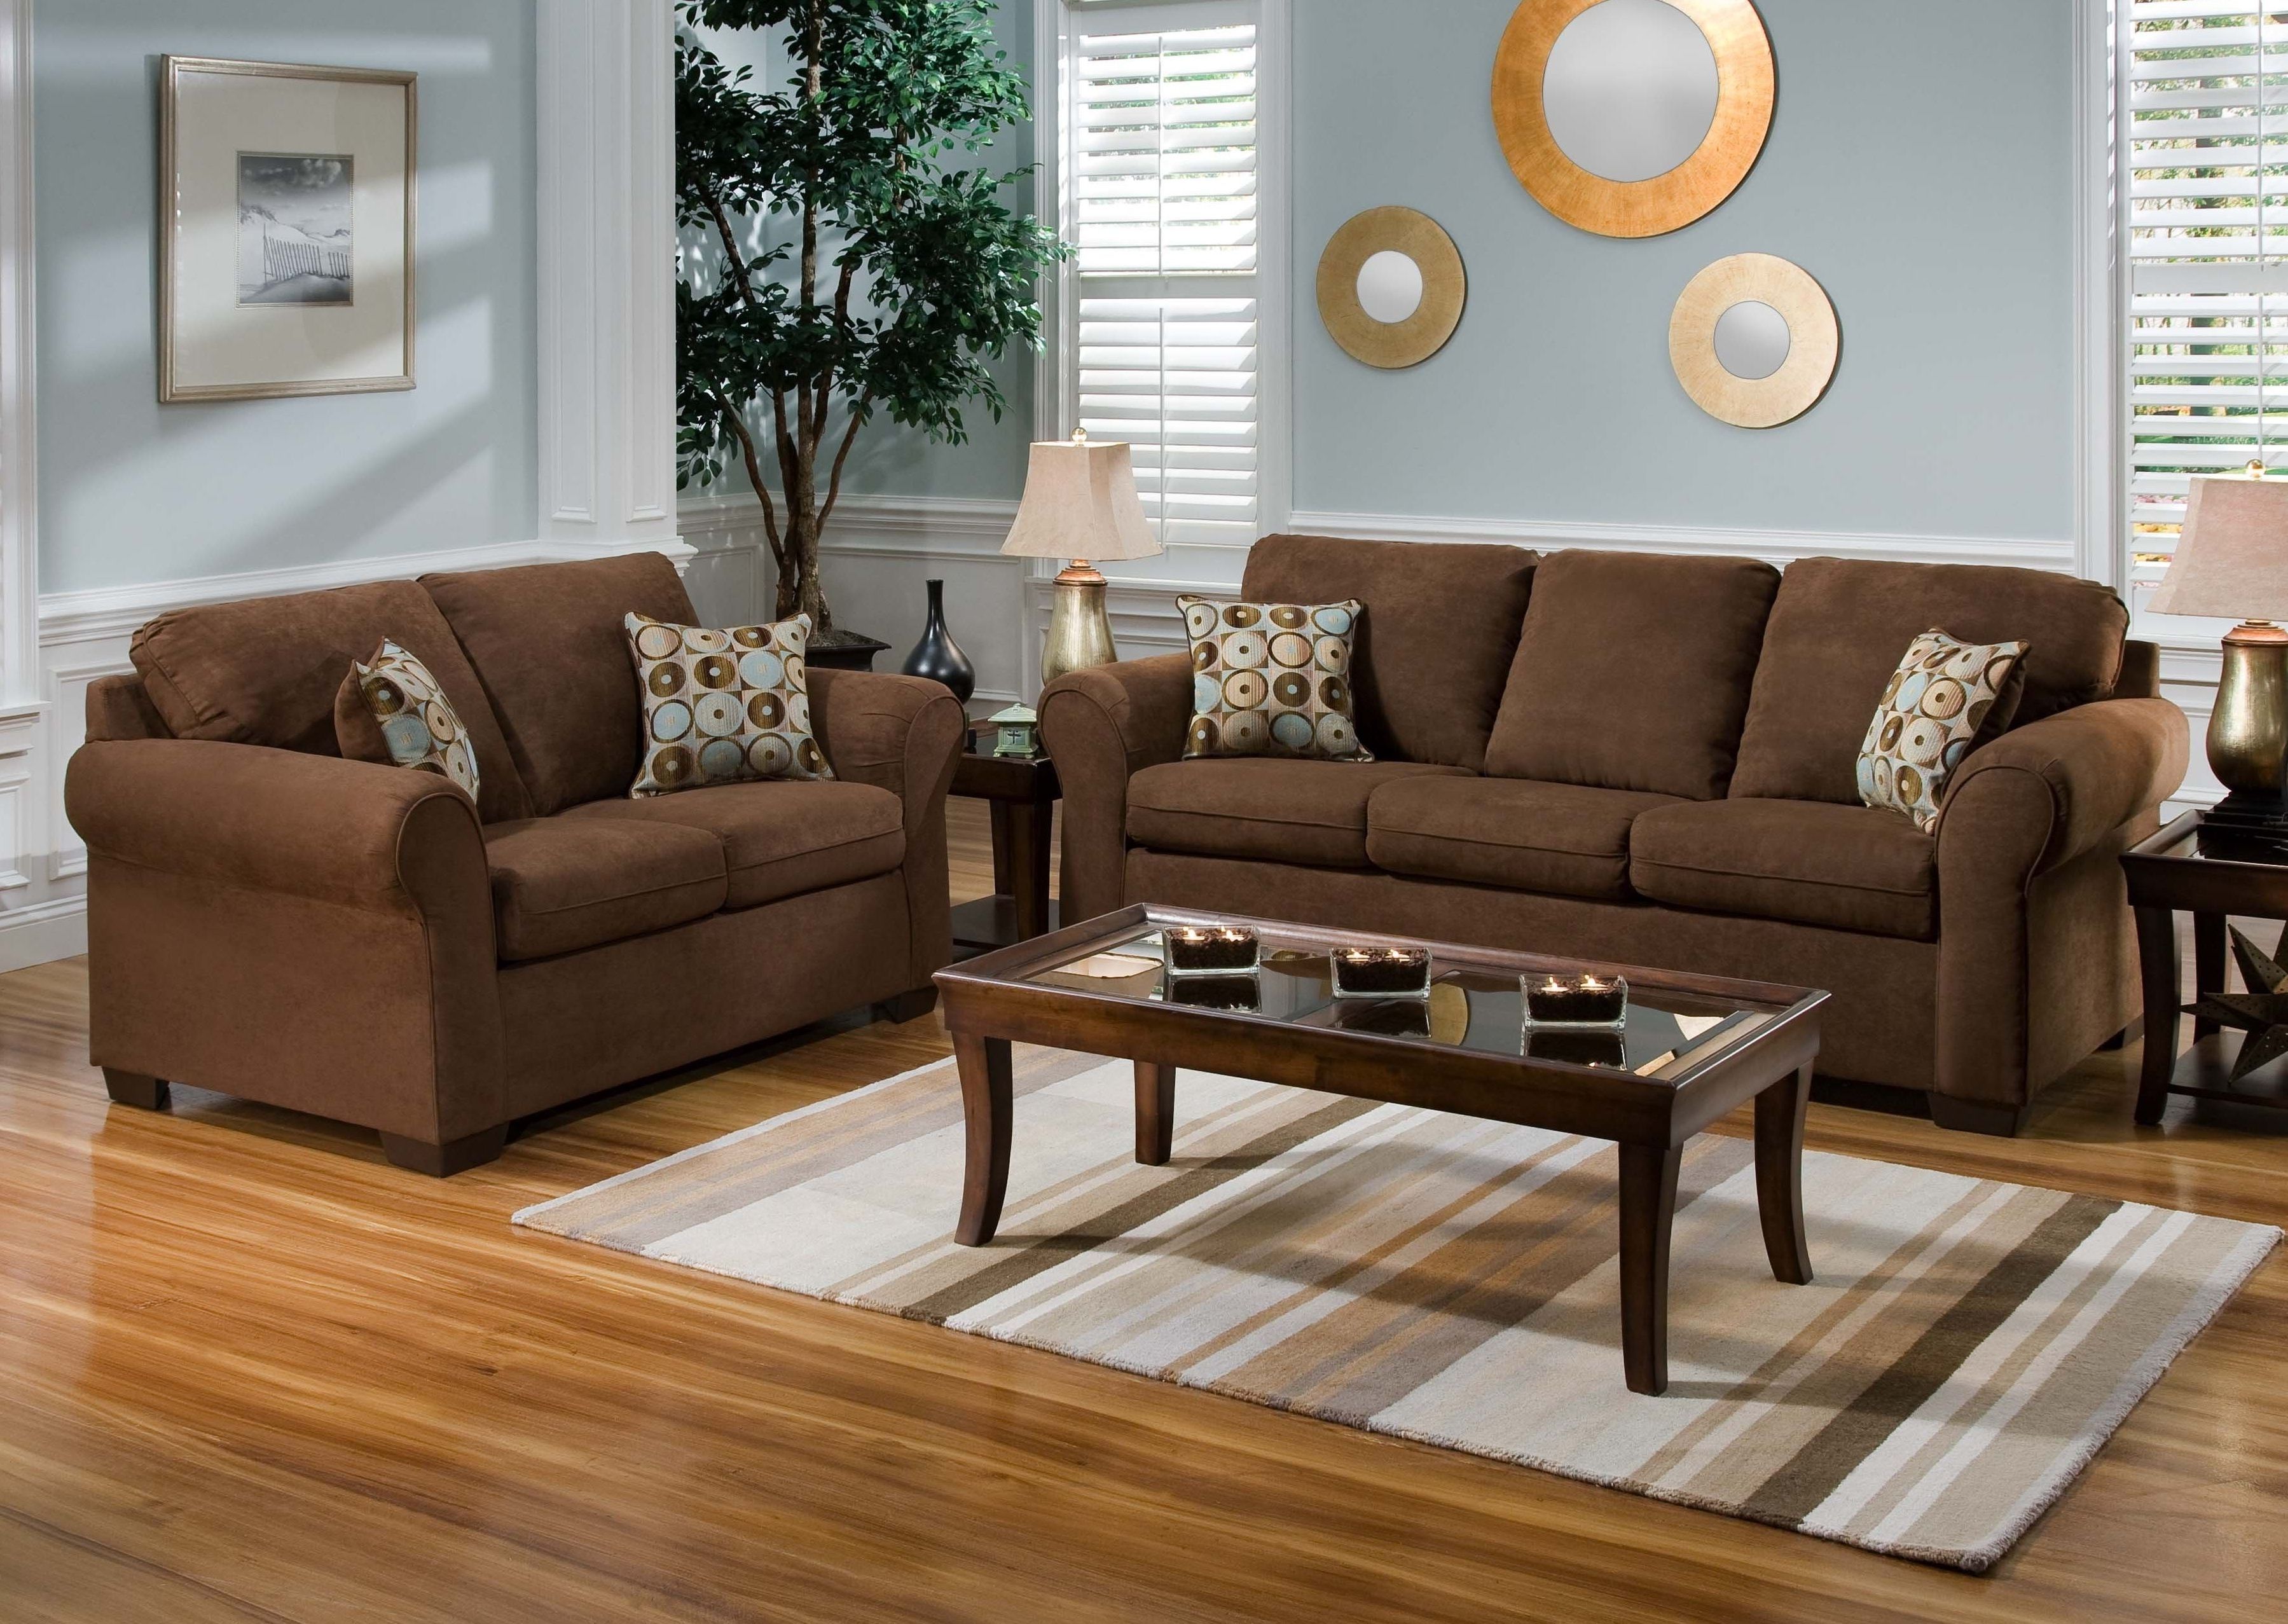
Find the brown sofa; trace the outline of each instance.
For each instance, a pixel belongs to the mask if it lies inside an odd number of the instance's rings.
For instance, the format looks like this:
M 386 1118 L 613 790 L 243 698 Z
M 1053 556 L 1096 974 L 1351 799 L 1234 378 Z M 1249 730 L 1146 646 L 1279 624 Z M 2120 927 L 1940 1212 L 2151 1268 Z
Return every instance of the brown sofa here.
M 962 735 L 961 707 L 939 684 L 822 669 L 809 674 L 814 726 L 838 780 L 730 785 L 631 802 L 643 723 L 621 618 L 630 610 L 686 624 L 697 618 L 671 564 L 646 555 L 441 576 L 192 609 L 155 620 L 133 640 L 135 675 L 101 679 L 89 692 L 87 743 L 69 764 L 67 809 L 88 848 L 91 1051 L 117 1100 L 161 1107 L 170 1079 L 378 1129 L 392 1161 L 440 1176 L 495 1157 L 512 1121 L 869 1003 L 907 1019 L 933 1007 L 932 975 L 950 955 L 943 805 Z M 335 745 L 334 704 L 348 664 L 386 635 L 420 656 L 437 677 L 477 746 L 480 804 L 434 775 L 341 757 Z
M 2125 640 L 2126 613 L 2107 589 L 2037 570 L 1809 560 L 1781 572 L 1751 559 L 1270 537 L 1251 551 L 1241 593 L 1251 601 L 1362 601 L 1367 606 L 1355 657 L 1359 731 L 1376 764 L 1182 758 L 1194 684 L 1183 654 L 1069 674 L 1045 692 L 1041 719 L 1064 787 L 1063 913 L 1076 920 L 1142 900 L 1822 987 L 1833 994 L 1823 1026 L 1823 1074 L 1927 1093 L 1932 1115 L 1948 1126 L 2013 1133 L 2038 1088 L 2132 1024 L 2137 1009 L 2135 946 L 2117 856 L 2157 827 L 2157 808 L 2181 784 L 2189 745 L 2183 714 L 2157 695 L 2157 651 Z M 1887 679 L 1912 637 L 1935 625 L 1972 641 L 2030 640 L 2015 722 L 1962 764 L 1934 836 L 1859 802 L 1856 751 Z

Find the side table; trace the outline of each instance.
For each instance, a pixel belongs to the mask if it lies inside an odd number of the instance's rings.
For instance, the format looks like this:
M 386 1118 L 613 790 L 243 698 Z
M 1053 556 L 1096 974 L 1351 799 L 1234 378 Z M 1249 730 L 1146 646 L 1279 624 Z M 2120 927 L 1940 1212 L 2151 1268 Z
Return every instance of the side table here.
M 952 909 L 953 934 L 957 959 L 1032 939 L 1057 929 L 1057 907 L 1049 895 L 1053 818 L 1061 791 L 1054 763 L 1045 754 L 1029 757 L 997 757 L 978 747 L 993 734 L 981 731 L 957 762 L 950 794 L 989 802 L 996 895 L 960 905 Z
M 2144 1010 L 2144 1056 L 2134 1120 L 2143 1125 L 2159 1123 L 2170 1093 L 2288 1108 L 2288 1064 L 2274 1062 L 2258 1067 L 2236 1083 L 2230 1075 L 2245 1035 L 2196 1014 L 2193 1048 L 2181 1058 L 2176 1055 L 2181 1016 L 2189 1011 L 2182 1001 L 2181 958 L 2175 921 L 2177 911 L 2194 915 L 2196 995 L 2226 991 L 2228 915 L 2288 920 L 2288 865 L 2205 853 L 2198 842 L 2203 813 L 2185 812 L 2121 859 L 2138 930 Z

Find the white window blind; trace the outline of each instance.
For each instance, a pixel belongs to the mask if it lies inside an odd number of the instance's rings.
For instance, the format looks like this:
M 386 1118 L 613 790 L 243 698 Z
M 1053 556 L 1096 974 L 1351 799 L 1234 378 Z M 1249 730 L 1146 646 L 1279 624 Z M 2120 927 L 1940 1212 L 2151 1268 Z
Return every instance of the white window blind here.
M 1252 4 L 1093 7 L 1075 8 L 1067 66 L 1066 235 L 1075 246 L 1069 388 L 1076 420 L 1093 438 L 1132 442 L 1140 493 L 1164 543 L 1245 546 L 1256 540 L 1260 500 L 1256 76 L 1257 28 Z
M 2151 579 L 2173 548 L 2192 475 L 2239 471 L 2252 458 L 2288 459 L 2288 4 L 2253 7 L 2245 0 L 2131 0 L 2125 44 L 2128 100 L 2125 170 L 2130 280 L 2129 342 L 2132 458 L 2129 544 L 2140 578 Z

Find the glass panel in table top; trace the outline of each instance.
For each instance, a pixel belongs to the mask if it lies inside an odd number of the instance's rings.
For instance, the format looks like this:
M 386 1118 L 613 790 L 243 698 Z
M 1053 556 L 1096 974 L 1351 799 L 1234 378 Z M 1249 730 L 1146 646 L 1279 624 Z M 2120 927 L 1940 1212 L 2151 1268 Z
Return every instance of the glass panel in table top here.
M 1173 974 L 1166 969 L 1161 929 L 1147 925 L 1127 939 L 1032 972 L 1024 980 L 1136 1001 L 1189 1007 L 1315 1028 L 1346 1031 L 1560 1064 L 1656 1074 L 1728 1050 L 1765 1024 L 1771 1016 L 1704 997 L 1632 984 L 1625 1031 L 1524 1028 L 1522 998 L 1515 975 L 1434 958 L 1429 997 L 1374 1000 L 1334 998 L 1327 954 L 1313 945 L 1283 943 L 1275 931 L 1263 933 L 1260 966 L 1254 974 Z

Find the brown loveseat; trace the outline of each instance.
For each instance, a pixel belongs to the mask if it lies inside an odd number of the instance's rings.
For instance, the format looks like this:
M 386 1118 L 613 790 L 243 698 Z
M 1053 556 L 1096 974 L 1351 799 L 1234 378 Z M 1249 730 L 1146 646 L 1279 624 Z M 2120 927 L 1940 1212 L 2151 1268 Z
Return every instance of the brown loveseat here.
M 1807 560 L 1782 574 L 1752 559 L 1358 542 L 1276 535 L 1252 550 L 1241 593 L 1251 601 L 1365 603 L 1354 669 L 1360 734 L 1376 764 L 1182 758 L 1194 687 L 1187 656 L 1166 655 L 1068 675 L 1047 688 L 1041 717 L 1066 796 L 1061 906 L 1070 920 L 1144 900 L 1815 986 L 1831 991 L 1820 1069 L 1832 1077 L 1923 1091 L 1942 1124 L 2014 1132 L 2035 1091 L 2133 1021 L 2137 963 L 2117 854 L 2153 830 L 2188 762 L 2185 717 L 2157 695 L 2156 650 L 2125 641 L 2125 611 L 2105 588 L 2034 570 Z M 2015 725 L 1964 761 L 1934 836 L 1859 802 L 1855 756 L 1885 685 L 1913 636 L 1935 626 L 1971 641 L 2030 640 Z
M 447 575 L 193 609 L 160 618 L 133 640 L 135 675 L 99 680 L 88 695 L 88 740 L 68 772 L 67 808 L 87 846 L 92 1051 L 116 1100 L 160 1107 L 170 1079 L 378 1129 L 392 1161 L 440 1176 L 497 1156 L 510 1121 L 862 1005 L 909 1019 L 933 1003 L 931 976 L 950 955 L 943 805 L 962 733 L 961 708 L 939 684 L 823 669 L 809 674 L 814 724 L 838 781 L 740 783 L 631 802 L 643 723 L 622 619 L 630 610 L 687 625 L 697 618 L 671 564 L 644 556 Z M 335 744 L 335 701 L 351 656 L 366 656 L 385 635 L 419 656 L 438 678 L 477 747 L 480 804 L 433 774 L 341 757 Z

